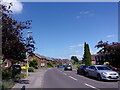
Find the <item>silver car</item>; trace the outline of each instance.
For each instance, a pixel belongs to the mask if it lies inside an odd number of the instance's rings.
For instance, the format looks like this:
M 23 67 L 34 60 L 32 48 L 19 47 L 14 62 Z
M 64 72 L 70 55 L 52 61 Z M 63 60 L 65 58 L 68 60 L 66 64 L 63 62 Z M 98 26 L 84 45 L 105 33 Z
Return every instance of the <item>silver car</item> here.
M 112 70 L 108 67 L 105 65 L 91 65 L 93 66 L 88 66 L 90 67 L 86 68 L 86 76 L 89 76 L 97 78 L 99 80 L 103 79 L 106 80 L 119 80 L 119 74 L 116 72 Z

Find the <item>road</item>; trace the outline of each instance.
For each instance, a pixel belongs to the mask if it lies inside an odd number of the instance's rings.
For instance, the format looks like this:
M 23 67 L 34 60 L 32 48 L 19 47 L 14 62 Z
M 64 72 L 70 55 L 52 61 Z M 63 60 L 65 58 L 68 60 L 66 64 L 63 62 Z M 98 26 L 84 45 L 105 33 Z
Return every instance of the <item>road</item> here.
M 119 90 L 118 87 L 118 82 L 112 81 L 97 81 L 97 80 L 92 78 L 88 78 L 84 76 L 76 74 L 76 71 L 65 71 L 62 69 L 50 68 L 52 69 L 47 70 L 47 71 L 44 75 L 42 86 L 42 88 L 77 88 L 75 89 L 79 88 L 90 90 L 107 90 L 105 89 L 110 90 Z

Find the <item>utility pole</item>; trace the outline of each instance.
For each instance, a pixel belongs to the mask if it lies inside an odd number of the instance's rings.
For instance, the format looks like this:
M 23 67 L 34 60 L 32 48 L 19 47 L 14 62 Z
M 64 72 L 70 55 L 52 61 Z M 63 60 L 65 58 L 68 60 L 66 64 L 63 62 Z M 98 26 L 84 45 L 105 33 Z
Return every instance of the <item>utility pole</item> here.
M 29 61 L 28 63 L 29 59 L 28 57 L 29 55 L 27 51 L 27 60 L 26 71 L 26 75 L 28 78 L 28 73 Z M 26 32 L 28 33 L 28 40 L 30 36 L 29 34 L 33 32 L 31 31 Z M 29 44 L 29 40 L 28 43 L 26 44 Z

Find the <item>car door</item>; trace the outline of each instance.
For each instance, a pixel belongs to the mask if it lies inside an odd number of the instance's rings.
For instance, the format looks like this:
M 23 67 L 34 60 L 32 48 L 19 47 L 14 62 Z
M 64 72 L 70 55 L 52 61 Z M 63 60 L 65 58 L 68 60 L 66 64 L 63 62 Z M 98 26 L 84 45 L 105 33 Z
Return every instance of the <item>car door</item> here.
M 97 70 L 95 66 L 91 67 L 93 68 L 93 72 L 92 73 L 93 77 L 96 77 L 97 75 Z
M 88 72 L 89 76 L 93 76 L 93 66 L 90 66 L 88 70 Z

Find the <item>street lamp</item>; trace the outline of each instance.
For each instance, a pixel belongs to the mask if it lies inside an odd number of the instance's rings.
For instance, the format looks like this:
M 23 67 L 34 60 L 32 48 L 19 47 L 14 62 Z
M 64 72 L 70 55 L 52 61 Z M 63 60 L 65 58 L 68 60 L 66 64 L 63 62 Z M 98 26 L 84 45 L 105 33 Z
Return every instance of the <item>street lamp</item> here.
M 29 54 L 27 52 L 27 60 L 26 71 L 26 75 L 28 78 L 28 67 L 29 65 L 28 60 L 28 56 Z M 29 34 L 33 32 L 31 31 L 26 32 L 28 33 L 28 37 L 29 39 Z

